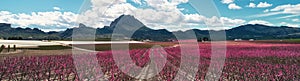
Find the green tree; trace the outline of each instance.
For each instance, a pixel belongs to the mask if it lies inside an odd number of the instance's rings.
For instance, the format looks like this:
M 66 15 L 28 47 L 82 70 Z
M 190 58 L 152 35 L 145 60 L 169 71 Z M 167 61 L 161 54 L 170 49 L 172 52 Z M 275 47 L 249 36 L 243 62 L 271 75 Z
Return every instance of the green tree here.
M 8 45 L 7 51 L 10 52 L 10 45 Z
M 0 52 L 1 53 L 5 47 L 4 45 L 1 45 Z
M 16 45 L 13 45 L 13 48 L 15 52 L 16 50 Z
M 198 42 L 202 42 L 202 38 L 200 37 L 198 38 L 197 39 Z
M 209 41 L 209 38 L 207 37 L 203 37 L 203 41 Z

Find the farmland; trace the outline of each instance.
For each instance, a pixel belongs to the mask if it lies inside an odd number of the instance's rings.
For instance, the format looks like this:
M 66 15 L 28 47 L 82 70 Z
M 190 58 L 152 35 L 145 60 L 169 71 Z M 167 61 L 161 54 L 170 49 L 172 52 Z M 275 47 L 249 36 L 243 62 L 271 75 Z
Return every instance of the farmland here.
M 165 61 L 160 59 L 154 60 L 154 64 L 158 67 L 163 67 L 161 71 L 159 71 L 157 75 L 151 73 L 145 74 L 154 76 L 142 80 L 159 81 L 168 81 L 176 79 L 176 75 L 179 76 L 190 77 L 186 80 L 192 80 L 201 81 L 208 77 L 212 77 L 213 78 L 217 76 L 209 72 L 209 67 L 211 62 L 211 57 L 212 51 L 210 42 L 204 42 L 197 45 L 193 44 L 187 44 L 183 46 L 198 46 L 200 51 L 198 55 L 194 49 L 185 50 L 181 50 L 179 45 L 176 47 L 174 43 L 155 43 L 144 45 L 146 44 L 133 44 L 134 47 L 129 51 L 131 59 L 128 60 L 125 55 L 126 54 L 124 49 L 118 49 L 117 52 L 118 59 L 122 60 L 122 62 L 116 62 L 110 49 L 99 49 L 99 52 L 93 52 L 86 54 L 79 54 L 75 55 L 69 54 L 58 55 L 53 52 L 49 55 L 15 56 L 8 56 L 1 58 L 0 67 L 0 80 L 72 80 L 111 80 L 116 81 L 127 80 L 125 81 L 140 80 L 127 74 L 128 73 L 133 72 L 140 73 L 134 66 L 136 65 L 140 67 L 147 67 L 147 65 L 151 65 L 152 61 L 150 57 L 159 58 L 167 57 Z M 300 80 L 300 47 L 299 49 L 300 44 L 278 43 L 250 42 L 232 42 L 228 41 L 226 44 L 227 49 L 226 52 L 226 58 L 225 63 L 220 66 L 224 66 L 219 80 L 248 80 L 252 81 L 259 80 L 280 80 L 278 81 L 286 80 L 291 81 Z M 184 51 L 183 53 L 192 53 L 189 60 L 186 60 L 188 65 L 193 65 L 198 64 L 198 68 L 188 67 L 180 67 L 180 62 L 183 61 L 182 56 L 179 52 Z M 164 46 L 157 48 L 149 48 L 155 44 Z M 193 77 L 187 73 L 191 73 L 195 70 L 196 75 Z M 200 59 L 192 58 L 200 56 Z M 100 45 L 103 47 L 111 45 Z M 145 75 L 139 75 L 136 77 L 141 77 Z M 82 47 L 90 46 L 85 44 Z
M 177 44 L 178 43 L 168 42 L 169 43 L 163 42 L 154 42 L 146 43 L 135 41 L 93 41 L 95 42 L 87 41 L 49 41 L 29 40 L 0 40 L 0 45 L 2 45 L 6 46 L 6 47 L 1 54 L 0 52 L 0 57 L 13 56 L 34 56 L 53 55 L 65 55 L 72 54 L 72 46 L 90 50 L 101 51 L 106 51 L 111 50 L 111 45 L 113 44 L 116 46 L 121 46 L 128 45 L 129 49 L 135 49 L 150 48 L 155 45 L 160 45 L 164 47 L 169 47 Z M 7 53 L 7 48 L 9 44 L 11 48 L 12 51 L 15 44 L 18 51 L 19 52 L 15 52 Z M 55 54 L 48 54 L 51 52 L 55 52 Z

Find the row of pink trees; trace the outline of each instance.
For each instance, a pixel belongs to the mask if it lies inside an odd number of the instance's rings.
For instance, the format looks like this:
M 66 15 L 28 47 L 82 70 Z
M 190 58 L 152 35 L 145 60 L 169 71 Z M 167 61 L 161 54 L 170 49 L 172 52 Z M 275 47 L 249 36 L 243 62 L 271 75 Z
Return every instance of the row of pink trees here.
M 175 77 L 182 76 L 187 77 L 191 80 L 201 81 L 208 77 L 217 77 L 213 72 L 208 72 L 208 68 L 211 62 L 211 53 L 210 44 L 205 43 L 199 45 L 201 59 L 197 61 L 191 56 L 186 62 L 191 65 L 198 64 L 198 68 L 190 67 L 186 67 L 180 70 L 181 55 L 181 51 L 179 47 L 168 48 L 164 48 L 165 52 L 161 50 L 140 49 L 130 50 L 130 59 L 122 58 L 123 54 L 119 54 L 119 59 L 124 60 L 117 65 L 112 54 L 112 51 L 108 51 L 100 52 L 95 55 L 93 53 L 89 54 L 67 55 L 39 56 L 17 57 L 7 57 L 1 60 L 0 65 L 0 80 L 13 80 L 17 81 L 24 80 L 32 80 L 36 81 L 45 80 L 62 80 L 66 81 L 91 80 L 102 81 L 100 80 L 123 81 L 139 80 L 127 73 L 134 72 L 140 73 L 135 69 L 134 65 L 141 67 L 146 67 L 153 61 L 150 57 L 158 58 L 165 57 L 167 58 L 165 63 L 161 59 L 153 63 L 158 67 L 163 67 L 161 71 L 160 71 L 152 77 L 144 80 L 157 80 L 170 81 L 175 79 Z M 225 65 L 215 65 L 218 66 L 224 66 L 220 80 L 248 80 L 252 81 L 261 80 L 270 80 L 274 81 L 279 80 L 284 80 L 295 81 L 300 80 L 300 63 L 298 45 L 274 46 L 264 46 L 254 45 L 250 46 L 240 45 L 228 45 Z M 76 62 L 79 62 L 79 67 L 75 68 L 74 61 L 74 56 L 78 57 Z M 187 73 L 197 71 L 196 77 L 192 77 Z M 187 53 L 191 53 L 193 49 L 188 50 L 183 50 Z M 85 58 L 98 57 L 95 59 L 87 59 Z M 144 75 L 135 75 L 139 77 Z M 122 49 L 117 51 L 122 52 Z M 82 69 L 76 69 L 78 68 L 84 68 Z

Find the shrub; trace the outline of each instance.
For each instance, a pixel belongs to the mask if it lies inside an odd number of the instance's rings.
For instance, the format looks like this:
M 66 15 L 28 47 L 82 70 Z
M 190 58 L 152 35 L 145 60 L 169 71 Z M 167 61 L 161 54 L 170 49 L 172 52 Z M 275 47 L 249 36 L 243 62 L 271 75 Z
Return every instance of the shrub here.
M 5 47 L 3 44 L 0 49 L 0 54 L 2 52 Z

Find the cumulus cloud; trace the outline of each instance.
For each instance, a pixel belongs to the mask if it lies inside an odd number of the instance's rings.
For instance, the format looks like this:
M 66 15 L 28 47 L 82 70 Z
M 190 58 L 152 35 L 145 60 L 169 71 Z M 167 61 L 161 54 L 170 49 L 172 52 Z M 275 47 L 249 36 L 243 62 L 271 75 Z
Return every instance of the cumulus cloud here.
M 286 5 L 281 5 L 274 8 L 269 11 L 278 11 L 283 10 L 289 8 L 291 8 L 295 5 L 288 4 Z
M 256 6 L 259 8 L 265 8 L 270 7 L 274 4 L 272 4 L 265 2 L 261 2 Z
M 261 20 L 251 20 L 253 21 L 249 21 L 248 24 L 259 24 L 271 26 L 275 26 L 273 24 L 267 21 Z
M 289 4 L 285 5 L 281 5 L 274 8 L 269 11 L 279 11 L 284 13 L 293 14 L 300 14 L 300 4 L 294 5 Z
M 260 2 L 260 3 L 256 5 L 255 3 L 248 3 L 250 4 L 246 6 L 248 7 L 253 8 L 265 8 L 270 7 L 274 4 L 272 4 L 265 2 Z
M 278 18 L 287 18 L 296 17 L 300 15 L 300 4 L 293 5 L 289 4 L 285 5 L 281 5 L 274 8 L 269 11 L 272 11 L 272 13 L 278 13 L 278 12 L 282 14 L 290 14 L 288 16 L 280 17 Z
M 40 26 L 41 26 L 41 29 L 43 29 L 42 27 L 52 26 L 55 27 L 71 27 L 76 21 L 77 14 L 75 14 L 71 12 L 61 12 L 57 11 L 49 12 L 33 12 L 30 14 L 21 13 L 15 14 L 8 11 L 0 11 L 0 22 L 3 23 L 10 23 L 17 26 L 24 27 L 30 27 L 31 25 Z
M 240 25 L 245 23 L 247 21 L 240 19 L 232 19 L 225 17 L 221 17 L 220 19 L 223 24 L 227 26 L 231 26 L 229 27 Z
M 97 3 L 92 2 L 93 7 L 89 10 L 80 15 L 79 19 L 79 23 L 80 22 L 92 27 L 102 27 L 108 25 L 116 18 L 123 14 L 129 15 L 133 15 L 136 18 L 142 22 L 147 26 L 156 29 L 167 29 L 173 31 L 179 30 L 182 29 L 191 29 L 188 27 L 202 27 L 206 24 L 209 27 L 223 27 L 222 23 L 227 24 L 224 26 L 236 26 L 244 23 L 246 21 L 239 19 L 232 19 L 224 17 L 219 17 L 221 18 L 215 17 L 210 18 L 197 14 L 183 14 L 177 6 L 178 5 L 182 3 L 186 3 L 189 1 L 187 0 L 174 0 L 170 1 L 166 0 L 161 0 L 157 1 L 151 0 L 145 0 L 145 4 L 146 4 L 151 8 L 138 8 L 128 3 L 120 1 L 118 2 L 113 2 L 115 4 L 109 5 L 110 4 L 105 4 L 99 5 L 99 3 L 103 0 L 97 0 L 98 1 Z M 100 9 L 103 8 L 103 7 L 108 9 Z M 111 2 L 107 2 L 107 3 L 111 3 Z M 108 6 L 110 7 L 105 7 Z
M 228 8 L 231 9 L 236 10 L 241 9 L 243 8 L 239 6 L 234 3 L 234 0 L 222 0 L 220 1 L 224 4 L 228 4 Z
M 59 11 L 62 9 L 58 7 L 53 7 L 54 10 Z
M 228 8 L 231 9 L 242 9 L 242 8 L 234 3 L 232 3 L 228 5 Z
M 188 15 L 184 15 L 185 17 L 184 22 L 189 23 L 202 23 L 208 26 L 209 27 L 220 27 L 224 26 L 229 27 L 240 25 L 246 22 L 244 21 L 246 20 L 238 19 L 232 19 L 225 17 L 221 17 L 219 18 L 215 16 L 211 17 L 212 18 L 207 17 L 197 14 L 190 14 Z
M 221 2 L 225 4 L 229 4 L 234 2 L 234 0 L 222 0 Z
M 70 12 L 65 12 L 57 11 L 41 12 L 32 12 L 31 14 L 19 13 L 15 14 L 8 11 L 0 11 L 0 22 L 6 23 L 10 23 L 22 27 L 30 27 L 31 25 L 38 26 L 42 29 L 48 31 L 52 28 L 42 28 L 45 27 L 53 27 L 53 29 L 58 29 L 61 27 L 65 27 L 63 29 L 67 27 L 75 27 L 79 23 L 83 23 L 87 25 L 87 26 L 101 28 L 105 26 L 109 26 L 111 22 L 121 15 L 124 14 L 128 15 L 132 15 L 136 18 L 142 22 L 147 26 L 151 28 L 158 29 L 167 29 L 171 31 L 184 30 L 188 29 L 195 28 L 201 29 L 201 27 L 210 27 L 210 29 L 222 29 L 237 26 L 245 23 L 245 20 L 239 19 L 233 19 L 225 17 L 206 17 L 202 15 L 198 14 L 183 14 L 180 10 L 182 9 L 177 8 L 177 5 L 188 2 L 188 0 L 175 0 L 169 1 L 165 0 L 157 1 L 150 0 L 146 0 L 142 3 L 150 7 L 148 8 L 139 8 L 132 5 L 124 0 L 111 1 L 107 0 L 91 0 L 91 5 L 85 5 L 87 6 L 91 6 L 91 9 L 84 10 L 81 14 L 77 14 Z
M 246 7 L 255 8 L 256 6 L 256 4 L 254 3 L 248 3 L 250 4 Z

